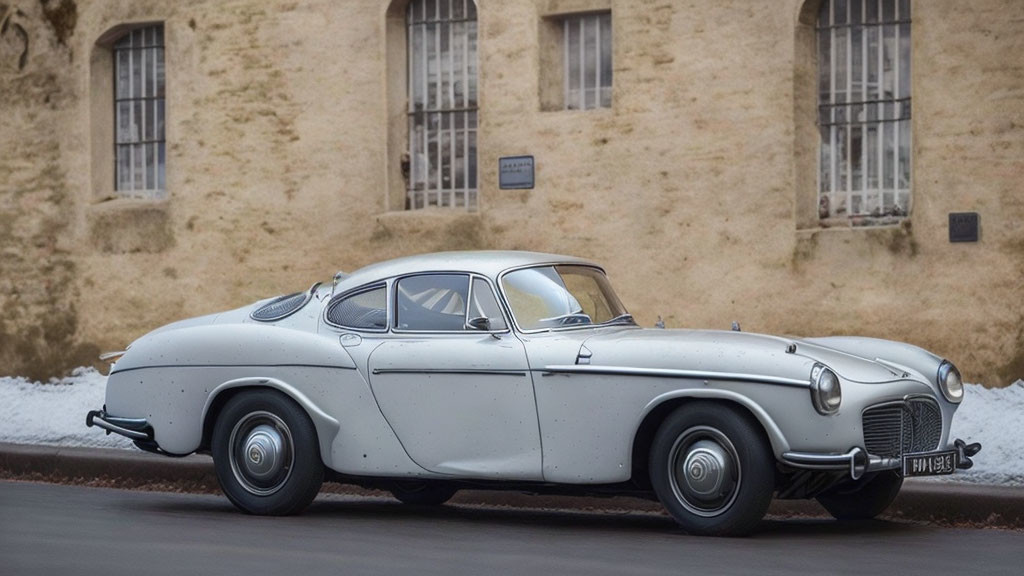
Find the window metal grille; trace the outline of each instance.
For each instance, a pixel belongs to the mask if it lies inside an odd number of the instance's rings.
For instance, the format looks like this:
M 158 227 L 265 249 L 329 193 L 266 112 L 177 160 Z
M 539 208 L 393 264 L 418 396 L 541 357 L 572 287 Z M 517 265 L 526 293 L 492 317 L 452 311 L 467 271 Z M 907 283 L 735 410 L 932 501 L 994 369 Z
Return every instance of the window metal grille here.
M 612 47 L 611 14 L 607 12 L 566 17 L 563 22 L 565 109 L 588 109 L 611 106 L 612 67 L 611 63 Z
M 162 24 L 132 30 L 116 42 L 113 48 L 114 57 L 115 156 L 116 190 L 124 196 L 160 197 L 164 194 L 166 158 L 164 37 Z
M 819 123 L 821 142 L 819 165 L 819 214 L 820 218 L 849 217 L 856 224 L 894 221 L 909 214 L 911 206 L 911 42 L 910 0 L 823 0 L 818 19 Z
M 407 14 L 408 50 L 408 108 L 410 169 L 406 202 L 406 209 L 418 209 L 430 206 L 458 207 L 473 211 L 477 208 L 478 173 L 477 168 L 478 96 L 477 13 L 474 0 L 414 0 L 409 4 Z

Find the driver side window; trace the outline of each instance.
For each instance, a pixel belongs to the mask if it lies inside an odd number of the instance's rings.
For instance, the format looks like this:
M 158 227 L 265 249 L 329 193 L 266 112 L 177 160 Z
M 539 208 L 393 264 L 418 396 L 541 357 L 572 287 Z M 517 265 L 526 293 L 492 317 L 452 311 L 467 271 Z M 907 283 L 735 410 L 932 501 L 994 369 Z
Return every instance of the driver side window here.
M 447 274 L 432 274 L 406 277 L 398 281 L 396 291 L 396 328 L 400 330 L 419 331 L 461 331 L 466 329 L 466 312 L 470 279 L 467 275 Z

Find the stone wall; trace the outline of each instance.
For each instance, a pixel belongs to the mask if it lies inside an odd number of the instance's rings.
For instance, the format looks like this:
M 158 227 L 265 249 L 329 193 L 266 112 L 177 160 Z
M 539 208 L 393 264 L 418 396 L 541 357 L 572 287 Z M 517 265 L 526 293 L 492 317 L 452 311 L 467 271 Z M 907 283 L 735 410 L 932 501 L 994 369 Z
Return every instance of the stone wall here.
M 67 42 L 75 26 L 75 4 L 71 2 L 0 4 L 0 144 L 0 368 L 1 372 L 43 377 L 73 366 L 92 363 L 99 349 L 82 335 L 82 307 L 77 279 L 81 269 L 74 242 L 75 198 L 74 134 L 65 129 L 74 123 L 80 98 L 72 84 L 70 69 L 75 56 Z M 68 12 L 59 17 L 54 10 Z
M 910 341 L 955 360 L 969 380 L 1001 386 L 1024 376 L 1024 133 L 1024 5 L 1011 0 L 913 2 L 914 212 L 901 226 L 870 229 L 820 228 L 797 217 L 814 194 L 807 184 L 807 101 L 800 89 L 814 67 L 799 19 L 803 1 L 612 1 L 614 86 L 612 109 L 554 112 L 541 103 L 545 16 L 609 6 L 608 0 L 480 0 L 480 212 L 387 210 L 400 146 L 389 145 L 389 118 L 395 119 L 394 59 L 389 57 L 388 2 L 373 0 L 176 2 L 109 0 L 46 2 L 2 0 L 22 12 L 14 14 L 31 41 L 25 67 L 19 70 L 20 44 L 12 31 L 0 36 L 0 372 L 47 376 L 87 362 L 98 349 L 120 349 L 134 338 L 168 321 L 243 305 L 383 258 L 436 250 L 482 248 L 525 249 L 577 254 L 604 262 L 625 304 L 645 326 L 661 315 L 669 326 L 726 328 L 737 319 L 745 330 L 810 335 L 852 333 Z M 106 153 L 95 136 L 106 124 L 93 96 L 108 79 L 97 66 L 97 40 L 119 24 L 163 21 L 167 40 L 168 200 L 120 200 L 94 176 Z M 537 158 L 535 190 L 498 190 L 497 158 L 526 153 Z M 949 244 L 945 220 L 951 211 L 979 211 L 984 231 L 977 244 Z

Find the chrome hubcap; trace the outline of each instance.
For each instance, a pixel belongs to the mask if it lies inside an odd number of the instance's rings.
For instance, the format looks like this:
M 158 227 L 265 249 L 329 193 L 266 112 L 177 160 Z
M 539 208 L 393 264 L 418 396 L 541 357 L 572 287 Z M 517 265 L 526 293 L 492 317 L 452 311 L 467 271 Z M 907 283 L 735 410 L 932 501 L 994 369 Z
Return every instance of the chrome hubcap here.
M 738 457 L 731 441 L 720 430 L 705 426 L 697 426 L 683 432 L 673 445 L 669 458 L 669 480 L 675 496 L 688 511 L 703 517 L 717 516 L 727 510 L 735 500 L 740 483 L 741 473 Z
M 726 477 L 730 475 L 728 458 L 721 446 L 709 440 L 701 440 L 696 443 L 686 455 L 683 466 L 685 483 L 688 490 L 702 497 L 711 497 L 719 491 Z
M 235 477 L 241 486 L 254 495 L 265 496 L 272 494 L 281 488 L 290 476 L 294 458 L 293 442 L 287 425 L 277 416 L 268 412 L 261 411 L 251 413 L 242 418 L 233 428 L 229 443 L 231 448 L 230 457 L 231 467 Z
M 258 425 L 244 441 L 247 458 L 244 462 L 247 473 L 255 477 L 264 477 L 278 469 L 278 462 L 282 449 L 282 439 L 280 433 L 269 425 Z

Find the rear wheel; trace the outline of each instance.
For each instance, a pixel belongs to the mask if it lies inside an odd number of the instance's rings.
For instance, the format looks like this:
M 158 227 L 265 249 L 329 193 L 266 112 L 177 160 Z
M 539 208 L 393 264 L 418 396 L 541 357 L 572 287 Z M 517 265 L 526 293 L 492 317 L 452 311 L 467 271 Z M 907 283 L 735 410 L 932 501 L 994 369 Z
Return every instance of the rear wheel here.
M 315 497 L 322 484 L 324 473 L 315 427 L 303 409 L 285 395 L 271 390 L 257 390 L 242 393 L 229 400 L 218 417 L 212 436 L 212 450 L 217 477 L 223 491 L 232 503 L 247 513 L 263 515 L 287 515 L 301 513 Z
M 390 487 L 390 491 L 394 497 L 405 504 L 437 506 L 443 504 L 452 498 L 458 490 L 448 485 L 421 481 L 394 481 Z
M 835 518 L 841 520 L 862 520 L 874 518 L 886 509 L 894 500 L 902 486 L 903 478 L 893 471 L 883 471 L 871 478 L 838 486 L 818 496 L 817 500 Z
M 671 515 L 688 533 L 699 535 L 742 535 L 750 532 L 765 515 L 774 489 L 773 455 L 761 429 L 747 414 L 725 405 L 709 402 L 691 402 L 677 409 L 661 424 L 651 447 L 649 467 L 653 487 L 660 500 Z

